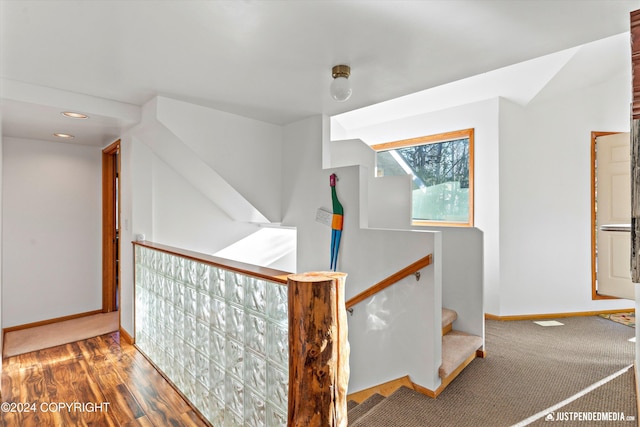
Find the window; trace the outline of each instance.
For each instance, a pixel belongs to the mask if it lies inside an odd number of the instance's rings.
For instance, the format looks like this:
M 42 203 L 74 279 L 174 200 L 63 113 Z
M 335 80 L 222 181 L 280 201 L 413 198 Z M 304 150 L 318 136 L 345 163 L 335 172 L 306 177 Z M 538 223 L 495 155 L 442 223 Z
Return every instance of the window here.
M 473 226 L 473 128 L 447 133 L 373 145 L 372 147 L 377 153 L 377 176 L 411 175 L 413 179 L 412 192 L 412 225 L 449 226 Z

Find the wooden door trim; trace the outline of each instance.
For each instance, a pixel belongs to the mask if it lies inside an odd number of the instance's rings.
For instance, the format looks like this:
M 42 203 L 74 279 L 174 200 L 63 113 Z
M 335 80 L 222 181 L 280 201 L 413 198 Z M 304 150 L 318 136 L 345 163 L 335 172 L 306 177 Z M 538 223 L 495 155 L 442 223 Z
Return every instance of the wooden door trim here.
M 601 295 L 597 293 L 597 273 L 596 269 L 597 263 L 596 240 L 597 231 L 596 216 L 596 139 L 601 136 L 611 135 L 620 133 L 622 132 L 597 132 L 593 131 L 591 134 L 591 212 L 591 278 L 592 300 L 619 299 L 611 296 Z
M 102 153 L 102 229 L 103 241 L 102 246 L 103 272 L 102 295 L 102 312 L 108 312 L 115 311 L 119 305 L 116 299 L 115 277 L 118 272 L 119 267 L 116 263 L 116 252 L 117 248 L 116 229 L 116 215 L 120 214 L 115 212 L 116 204 L 116 197 L 119 197 L 120 189 L 115 187 L 115 178 L 120 169 L 120 156 L 116 156 L 120 149 L 120 139 L 105 148 Z M 118 208 L 121 204 L 117 204 Z

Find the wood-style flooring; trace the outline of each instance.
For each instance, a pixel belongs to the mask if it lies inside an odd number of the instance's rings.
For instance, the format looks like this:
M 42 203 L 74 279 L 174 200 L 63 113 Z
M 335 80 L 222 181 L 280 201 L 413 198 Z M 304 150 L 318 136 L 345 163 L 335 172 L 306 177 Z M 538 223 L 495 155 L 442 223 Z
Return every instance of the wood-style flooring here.
M 0 425 L 4 427 L 95 426 L 157 427 L 176 426 L 208 426 L 134 346 L 121 342 L 118 332 L 8 358 L 3 362 L 0 413 Z

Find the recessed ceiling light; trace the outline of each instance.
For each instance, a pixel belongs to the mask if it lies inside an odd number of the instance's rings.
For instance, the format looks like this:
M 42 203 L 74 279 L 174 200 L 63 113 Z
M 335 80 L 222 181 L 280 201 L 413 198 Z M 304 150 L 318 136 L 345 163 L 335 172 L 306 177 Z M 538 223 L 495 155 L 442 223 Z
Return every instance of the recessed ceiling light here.
M 57 137 L 66 139 L 70 139 L 74 138 L 74 135 L 63 133 L 54 133 L 53 135 Z
M 68 111 L 60 113 L 64 116 L 69 118 L 80 119 L 88 119 L 89 117 L 90 116 L 81 113 L 69 111 Z

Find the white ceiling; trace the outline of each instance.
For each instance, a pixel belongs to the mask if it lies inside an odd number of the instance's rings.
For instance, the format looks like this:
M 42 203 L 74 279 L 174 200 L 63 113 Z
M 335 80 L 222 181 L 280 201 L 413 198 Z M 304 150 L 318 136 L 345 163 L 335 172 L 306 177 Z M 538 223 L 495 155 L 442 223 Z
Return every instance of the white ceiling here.
M 103 0 L 0 0 L 0 59 L 3 135 L 51 140 L 53 132 L 72 132 L 80 144 L 103 145 L 118 137 L 122 128 L 133 125 L 139 118 L 139 107 L 159 94 L 282 125 L 316 114 L 335 115 L 413 93 L 629 31 L 629 11 L 640 8 L 636 0 L 386 0 L 230 1 L 148 0 L 111 1 Z M 352 66 L 353 97 L 343 104 L 332 101 L 328 93 L 331 66 L 342 63 Z M 92 116 L 88 121 L 69 120 L 58 114 L 63 110 L 79 110 Z

